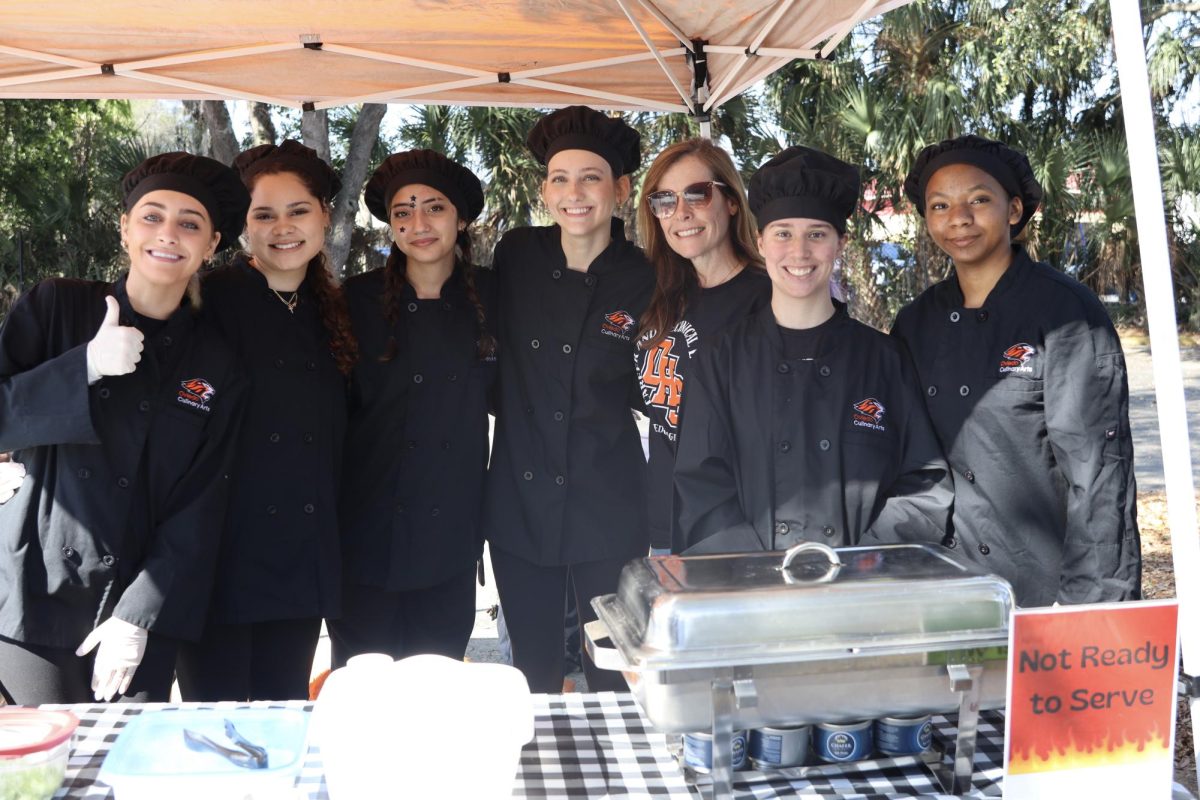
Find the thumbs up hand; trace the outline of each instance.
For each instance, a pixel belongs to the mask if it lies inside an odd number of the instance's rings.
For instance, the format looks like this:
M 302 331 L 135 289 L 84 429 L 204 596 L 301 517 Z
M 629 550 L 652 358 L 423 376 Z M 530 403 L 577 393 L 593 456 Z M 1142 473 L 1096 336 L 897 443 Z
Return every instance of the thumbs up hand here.
M 107 311 L 98 331 L 87 346 L 87 367 L 89 384 L 96 383 L 101 377 L 127 374 L 133 372 L 141 358 L 144 345 L 142 332 L 135 328 L 119 325 L 119 306 L 115 298 L 106 295 Z

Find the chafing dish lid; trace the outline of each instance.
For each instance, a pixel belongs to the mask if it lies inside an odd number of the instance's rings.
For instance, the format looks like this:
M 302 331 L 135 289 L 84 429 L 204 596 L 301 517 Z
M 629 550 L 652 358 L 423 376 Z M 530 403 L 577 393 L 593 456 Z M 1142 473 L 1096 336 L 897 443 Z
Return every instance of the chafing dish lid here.
M 702 667 L 1000 647 L 1007 644 L 1007 623 L 1014 599 L 1007 581 L 959 561 L 940 549 L 924 545 L 898 545 L 833 549 L 808 542 L 791 550 L 787 568 L 781 551 L 693 557 L 668 556 L 639 559 L 624 566 L 617 592 L 592 601 L 612 640 L 630 668 Z

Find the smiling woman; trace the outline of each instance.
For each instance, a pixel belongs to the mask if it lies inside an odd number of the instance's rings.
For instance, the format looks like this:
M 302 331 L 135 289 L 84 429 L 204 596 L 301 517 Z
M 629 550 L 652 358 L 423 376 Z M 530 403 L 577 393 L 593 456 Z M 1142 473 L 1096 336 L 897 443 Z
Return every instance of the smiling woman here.
M 130 263 L 129 273 L 112 284 L 62 279 L 43 282 L 22 296 L 0 329 L 0 449 L 23 465 L 29 476 L 0 509 L 0 690 L 7 702 L 27 705 L 104 699 L 167 700 L 179 641 L 199 637 L 208 600 L 227 495 L 232 446 L 245 390 L 235 357 L 186 293 L 205 258 L 238 237 L 249 198 L 234 172 L 214 160 L 172 152 L 149 159 L 124 177 L 125 210 L 119 228 Z
M 182 650 L 179 666 L 180 688 L 188 701 L 305 699 L 322 617 L 336 615 L 340 609 L 341 579 L 337 505 L 345 426 L 346 377 L 357 355 L 343 296 L 327 271 L 323 250 L 331 203 L 341 184 L 337 174 L 311 150 L 292 140 L 256 147 L 239 155 L 234 163 L 252 197 L 246 221 L 247 248 L 230 266 L 207 275 L 203 282 L 206 311 L 241 357 L 251 380 L 247 412 L 240 434 L 229 513 L 222 530 L 222 543 L 211 612 L 201 641 Z

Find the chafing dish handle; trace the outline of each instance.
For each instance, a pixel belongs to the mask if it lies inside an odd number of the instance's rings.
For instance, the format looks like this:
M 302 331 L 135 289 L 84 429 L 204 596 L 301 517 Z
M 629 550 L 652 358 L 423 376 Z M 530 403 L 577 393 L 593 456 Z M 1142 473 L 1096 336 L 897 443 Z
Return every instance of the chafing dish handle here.
M 625 664 L 619 652 L 613 647 L 601 647 L 595 643 L 599 640 L 609 638 L 609 632 L 603 620 L 599 619 L 585 623 L 584 627 L 586 651 L 598 668 L 613 671 L 624 671 L 628 668 Z
M 786 582 L 791 583 L 799 581 L 806 583 L 822 583 L 832 581 L 838 574 L 843 565 L 838 555 L 834 549 L 820 542 L 806 541 L 793 546 L 786 551 L 780 568 Z M 825 556 L 830 566 L 828 571 L 819 577 L 811 578 L 800 578 L 792 573 L 790 567 L 795 558 L 801 554 L 815 550 Z

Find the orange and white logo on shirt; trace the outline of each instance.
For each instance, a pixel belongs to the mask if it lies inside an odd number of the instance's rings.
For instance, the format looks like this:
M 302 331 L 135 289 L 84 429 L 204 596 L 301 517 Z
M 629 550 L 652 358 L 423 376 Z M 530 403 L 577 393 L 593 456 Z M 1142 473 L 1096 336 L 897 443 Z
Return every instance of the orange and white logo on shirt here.
M 868 397 L 858 402 L 853 404 L 852 424 L 858 427 L 863 427 L 882 432 L 886 430 L 883 421 L 886 409 L 882 402 L 873 397 Z
M 671 353 L 677 343 L 673 337 L 666 337 L 651 347 L 646 353 L 644 364 L 639 373 L 639 377 L 644 401 L 647 405 L 665 411 L 665 421 L 672 430 L 677 428 L 679 421 L 679 411 L 683 389 L 683 380 L 677 371 L 679 355 Z

